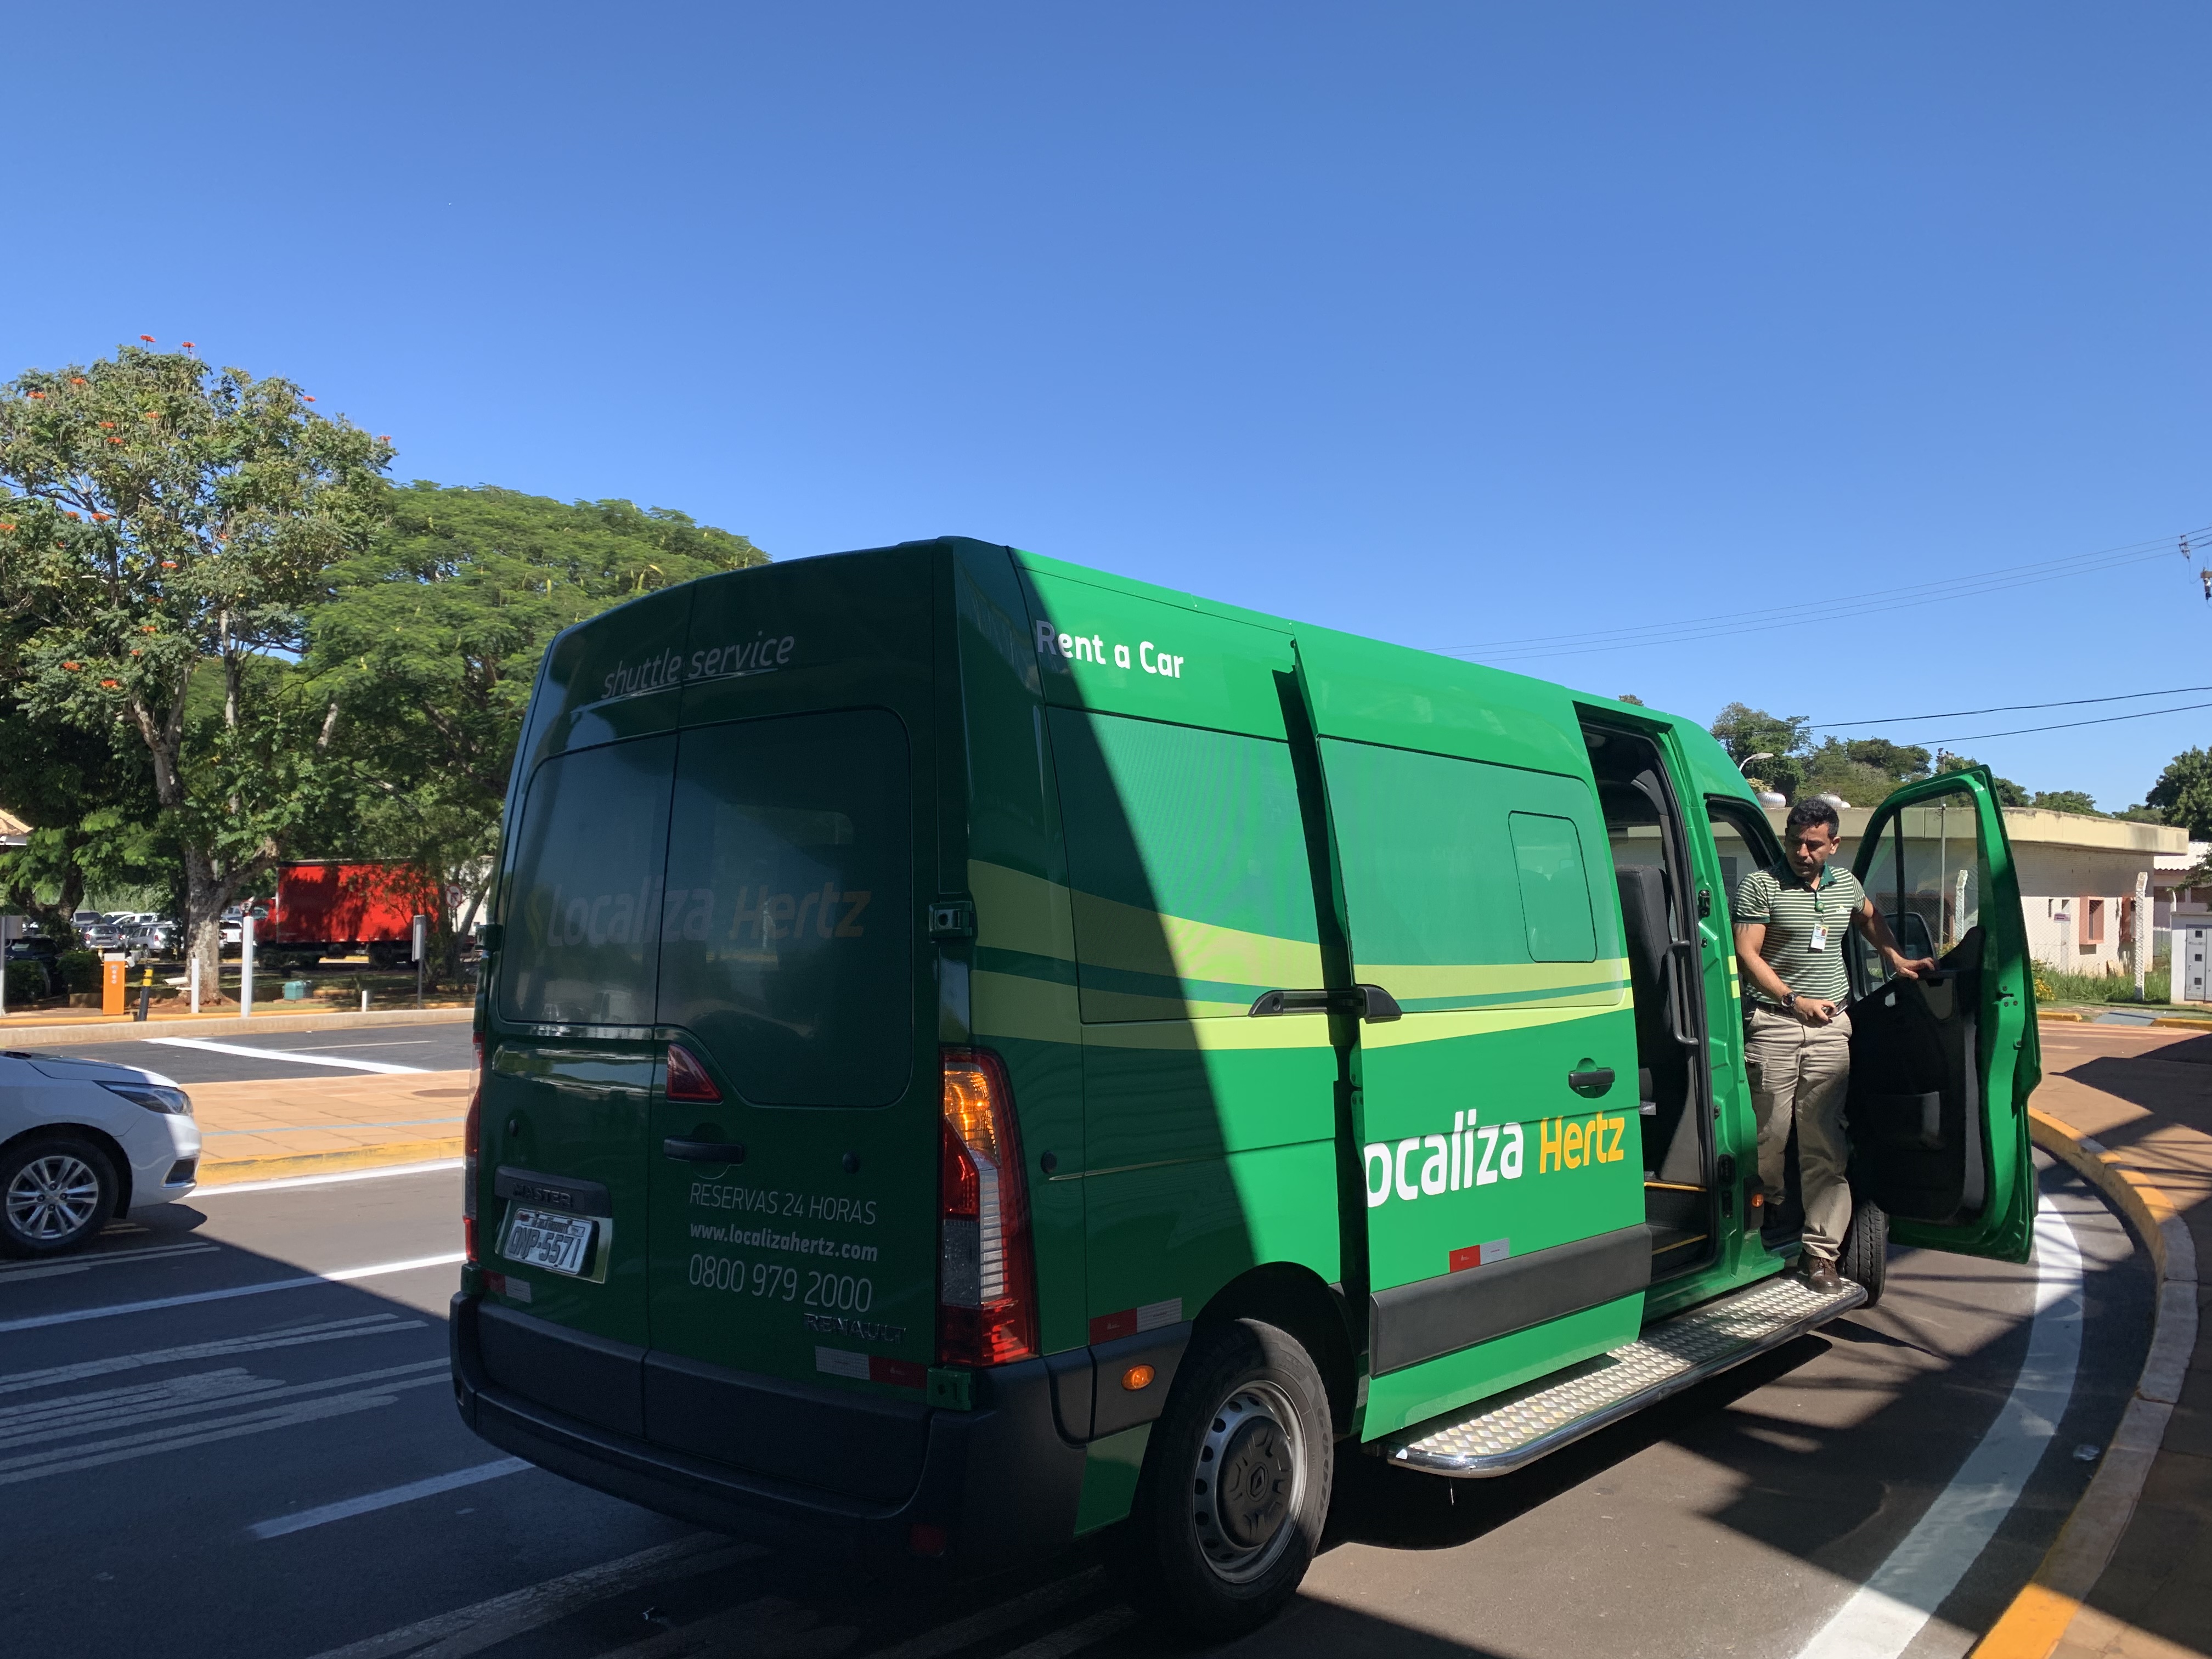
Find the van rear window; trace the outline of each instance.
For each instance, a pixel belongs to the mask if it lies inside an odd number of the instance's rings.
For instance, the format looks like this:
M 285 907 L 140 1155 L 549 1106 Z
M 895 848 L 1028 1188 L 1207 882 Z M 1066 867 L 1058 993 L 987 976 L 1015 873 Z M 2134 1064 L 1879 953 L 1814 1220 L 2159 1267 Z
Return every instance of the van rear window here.
M 914 914 L 909 895 L 913 841 L 907 739 L 899 720 L 885 710 L 864 710 L 780 717 L 685 731 L 678 760 L 661 948 L 659 1021 L 694 1030 L 748 1100 L 764 1104 L 863 1106 L 890 1103 L 903 1092 L 912 1067 Z
M 542 764 L 532 780 L 524 807 L 506 915 L 507 940 L 501 957 L 501 1006 L 503 1017 L 516 1021 L 644 1026 L 653 1022 L 654 959 L 675 738 L 665 736 L 618 743 L 557 756 Z

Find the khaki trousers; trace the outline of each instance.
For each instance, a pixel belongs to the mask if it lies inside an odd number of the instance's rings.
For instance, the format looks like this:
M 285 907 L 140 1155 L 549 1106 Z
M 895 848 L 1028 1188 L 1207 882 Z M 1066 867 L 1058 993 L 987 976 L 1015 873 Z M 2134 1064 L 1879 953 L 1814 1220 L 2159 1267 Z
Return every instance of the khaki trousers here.
M 1778 1010 L 1754 1005 L 1746 1039 L 1746 1058 L 1758 1125 L 1758 1157 L 1760 1186 L 1770 1207 L 1784 1202 L 1785 1153 L 1793 1122 L 1797 1134 L 1801 1196 L 1805 1212 L 1802 1241 L 1806 1255 L 1833 1262 L 1840 1254 L 1852 1215 L 1844 1121 L 1850 1066 L 1850 1022 L 1840 1012 L 1831 1024 L 1817 1027 Z

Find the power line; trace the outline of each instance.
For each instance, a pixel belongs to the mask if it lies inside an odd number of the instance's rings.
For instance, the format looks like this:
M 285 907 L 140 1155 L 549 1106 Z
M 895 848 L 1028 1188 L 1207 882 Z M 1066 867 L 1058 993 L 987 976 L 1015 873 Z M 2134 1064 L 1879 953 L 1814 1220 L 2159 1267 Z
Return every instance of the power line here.
M 2072 707 L 2212 690 L 2212 684 L 2022 705 L 2010 705 L 1908 716 L 1901 716 L 1809 724 L 1808 731 L 1836 730 L 1847 727 L 1913 722 L 1924 720 L 1960 718 L 1999 712 L 2013 712 Z
M 2160 560 L 2174 556 L 2175 539 L 2163 537 L 2089 554 L 2037 562 L 1869 593 L 1735 611 L 1665 623 L 1503 640 L 1444 649 L 1443 654 L 1477 655 L 1492 663 L 1584 654 L 1698 641 L 1922 605 Z M 2212 535 L 2212 526 L 2186 532 L 2192 538 Z
M 1990 738 L 2124 721 L 2165 714 L 2212 708 L 2212 702 L 2207 702 L 2066 723 L 1967 736 L 1926 739 L 1922 746 L 1984 741 Z

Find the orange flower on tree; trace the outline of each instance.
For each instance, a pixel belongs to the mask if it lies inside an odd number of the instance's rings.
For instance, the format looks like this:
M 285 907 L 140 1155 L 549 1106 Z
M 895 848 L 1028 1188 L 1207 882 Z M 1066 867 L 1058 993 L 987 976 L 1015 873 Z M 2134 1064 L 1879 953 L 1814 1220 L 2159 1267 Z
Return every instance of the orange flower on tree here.
M 99 683 L 103 689 L 119 689 L 119 681 L 111 678 L 106 678 Z
M 118 436 L 111 436 L 106 441 L 112 445 L 121 446 L 125 441 Z
M 173 569 L 177 568 L 177 562 L 171 560 L 163 560 L 161 564 L 161 568 L 164 569 Z
M 72 385 L 82 386 L 90 384 L 87 379 L 81 377 L 71 377 L 70 381 Z
M 76 672 L 82 668 L 82 665 L 80 661 L 64 659 L 61 665 L 67 672 Z
M 317 401 L 313 397 L 302 394 L 304 402 L 312 403 Z
M 149 343 L 155 343 L 155 337 L 149 335 L 142 334 L 139 337 L 143 342 Z
M 189 341 L 182 342 L 182 348 L 187 350 L 191 350 L 194 349 L 194 343 Z

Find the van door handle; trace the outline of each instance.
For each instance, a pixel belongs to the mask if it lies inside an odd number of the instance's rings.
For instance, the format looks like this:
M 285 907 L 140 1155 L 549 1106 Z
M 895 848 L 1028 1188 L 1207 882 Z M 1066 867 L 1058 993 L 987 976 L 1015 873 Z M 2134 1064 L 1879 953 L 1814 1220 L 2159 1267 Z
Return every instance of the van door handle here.
M 1362 983 L 1344 991 L 1289 988 L 1268 990 L 1255 999 L 1248 1012 L 1250 1017 L 1272 1017 L 1304 1013 L 1346 1012 L 1369 1023 L 1385 1023 L 1402 1018 L 1402 1009 L 1385 988 Z
M 721 1164 L 742 1164 L 746 1158 L 746 1147 L 740 1142 L 669 1138 L 663 1142 L 664 1155 L 677 1160 Z
M 1588 1069 L 1571 1070 L 1567 1076 L 1570 1087 L 1576 1092 L 1587 1097 L 1596 1097 L 1608 1092 L 1615 1079 L 1615 1070 L 1611 1067 L 1595 1067 Z

